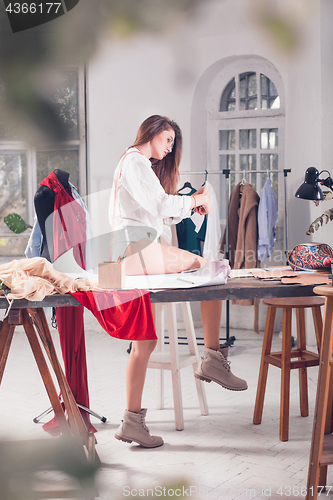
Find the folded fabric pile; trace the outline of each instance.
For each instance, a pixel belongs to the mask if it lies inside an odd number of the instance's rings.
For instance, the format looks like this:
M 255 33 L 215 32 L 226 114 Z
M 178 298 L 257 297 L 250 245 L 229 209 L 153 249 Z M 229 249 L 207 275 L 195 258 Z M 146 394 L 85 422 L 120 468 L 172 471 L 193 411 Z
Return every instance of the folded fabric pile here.
M 5 284 L 11 289 L 10 293 L 6 296 L 10 299 L 20 299 L 25 298 L 32 301 L 42 301 L 46 295 L 73 293 L 77 291 L 86 291 L 94 289 L 98 289 L 96 284 L 84 279 L 74 279 L 63 273 L 56 271 L 50 262 L 41 257 L 37 257 L 29 259 L 24 259 L 16 260 L 0 265 L 0 279 L 5 280 Z

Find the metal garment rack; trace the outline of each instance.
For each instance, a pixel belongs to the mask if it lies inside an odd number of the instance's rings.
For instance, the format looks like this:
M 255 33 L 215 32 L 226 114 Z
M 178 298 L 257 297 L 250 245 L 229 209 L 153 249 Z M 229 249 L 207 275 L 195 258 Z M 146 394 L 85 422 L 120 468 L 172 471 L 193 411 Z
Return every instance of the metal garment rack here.
M 285 231 L 284 244 L 284 251 L 287 261 L 288 243 L 288 229 L 287 206 L 287 176 L 291 171 L 291 169 L 278 169 L 274 170 L 270 169 L 256 170 L 238 170 L 224 169 L 220 171 L 179 171 L 180 175 L 205 175 L 205 180 L 202 186 L 206 183 L 208 175 L 224 175 L 227 180 L 226 207 L 226 224 L 225 228 L 226 234 L 226 246 L 227 250 L 224 257 L 229 258 L 229 249 L 228 226 L 228 209 L 230 193 L 230 174 L 242 174 L 243 176 L 246 174 L 259 174 L 266 173 L 270 179 L 271 174 L 278 173 L 283 173 L 284 177 L 284 227 Z M 235 337 L 230 337 L 230 304 L 229 300 L 226 300 L 226 336 L 225 340 L 227 345 L 231 345 L 234 343 Z

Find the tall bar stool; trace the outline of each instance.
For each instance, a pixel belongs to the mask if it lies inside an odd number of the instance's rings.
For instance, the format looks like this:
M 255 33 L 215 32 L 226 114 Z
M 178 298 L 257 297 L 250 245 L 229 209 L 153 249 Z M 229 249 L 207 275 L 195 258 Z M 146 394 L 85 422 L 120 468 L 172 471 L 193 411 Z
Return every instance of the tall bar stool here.
M 308 416 L 308 398 L 307 375 L 307 367 L 319 366 L 319 353 L 321 344 L 322 320 L 320 306 L 324 305 L 324 297 L 296 297 L 294 298 L 275 298 L 262 300 L 264 304 L 268 306 L 262 352 L 253 420 L 253 424 L 261 424 L 269 363 L 281 368 L 280 420 L 280 431 L 279 436 L 281 441 L 287 441 L 289 434 L 289 412 L 290 390 L 290 369 L 299 369 L 300 412 L 303 417 Z M 311 308 L 316 338 L 318 353 L 311 352 L 306 349 L 305 320 L 304 308 Z M 283 308 L 282 341 L 282 352 L 271 352 L 272 339 L 276 312 L 276 308 Z M 297 335 L 297 349 L 291 351 L 291 331 L 292 309 L 296 309 Z
M 184 430 L 184 423 L 180 371 L 184 367 L 192 365 L 194 374 L 200 360 L 190 306 L 190 302 L 182 302 L 181 306 L 188 346 L 188 353 L 179 353 L 178 344 L 178 331 L 176 313 L 176 303 L 159 303 L 155 304 L 155 325 L 158 342 L 154 352 L 151 355 L 147 367 L 157 369 L 157 409 L 164 409 L 164 370 L 170 370 L 171 372 L 176 430 Z M 208 407 L 203 382 L 193 376 L 194 381 L 198 397 L 200 410 L 202 415 L 208 415 Z M 168 351 L 164 349 L 164 335 L 165 331 L 164 312 L 165 308 L 167 313 L 169 344 L 170 349 Z

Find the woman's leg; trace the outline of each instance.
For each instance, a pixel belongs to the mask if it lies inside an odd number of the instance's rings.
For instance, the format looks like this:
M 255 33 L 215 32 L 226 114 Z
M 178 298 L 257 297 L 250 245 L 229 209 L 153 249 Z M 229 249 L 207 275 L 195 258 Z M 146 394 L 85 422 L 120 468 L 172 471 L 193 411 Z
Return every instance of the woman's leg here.
M 148 340 L 144 341 L 133 341 L 131 351 L 127 365 L 126 374 L 127 409 L 128 411 L 136 413 L 140 412 L 142 407 L 141 402 L 144 385 L 149 358 L 156 345 L 157 341 L 155 340 Z
M 118 440 L 124 441 L 130 443 L 133 441 L 147 448 L 154 448 L 163 445 L 164 441 L 160 436 L 151 435 L 145 423 L 146 409 L 141 407 L 142 396 L 146 373 L 149 358 L 157 342 L 156 340 L 148 340 L 144 341 L 133 341 L 129 360 L 127 365 L 126 376 L 127 404 L 123 419 L 115 435 Z
M 206 259 L 202 257 L 176 247 L 164 245 L 146 240 L 139 240 L 141 241 L 131 243 L 126 251 L 127 256 L 125 261 L 126 267 L 126 274 L 130 275 L 151 274 L 165 274 L 176 273 L 192 269 L 200 268 L 206 263 Z
M 222 301 L 221 300 L 217 301 L 202 301 L 200 305 L 201 307 L 201 314 L 205 347 L 215 350 L 218 350 L 220 347 L 219 334 L 220 336 L 220 328 L 222 309 Z
M 205 347 L 202 359 L 197 369 L 196 376 L 202 380 L 209 381 L 214 381 L 226 388 L 232 390 L 243 390 L 247 389 L 247 385 L 246 381 L 234 376 L 230 369 L 230 364 L 227 358 L 228 347 L 220 349 L 219 337 L 222 305 L 222 301 L 205 301 L 201 303 L 201 313 Z M 167 246 L 156 243 L 151 243 L 147 245 L 147 240 L 139 240 L 141 241 L 131 243 L 128 250 L 130 255 L 126 259 L 126 273 L 130 275 L 139 274 L 164 274 L 181 272 L 182 271 L 201 267 L 206 263 L 206 259 L 175 247 Z

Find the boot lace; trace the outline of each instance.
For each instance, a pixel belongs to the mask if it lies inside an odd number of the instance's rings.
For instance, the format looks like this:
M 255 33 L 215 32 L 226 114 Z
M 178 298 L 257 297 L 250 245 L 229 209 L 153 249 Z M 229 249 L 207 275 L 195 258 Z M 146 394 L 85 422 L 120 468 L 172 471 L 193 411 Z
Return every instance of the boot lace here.
M 145 418 L 142 416 L 141 420 L 141 424 L 142 426 L 148 434 L 150 433 L 148 428 L 145 422 Z
M 223 365 L 226 369 L 229 373 L 231 369 L 230 366 L 230 362 L 227 358 L 226 359 L 220 351 L 221 359 L 221 361 Z

